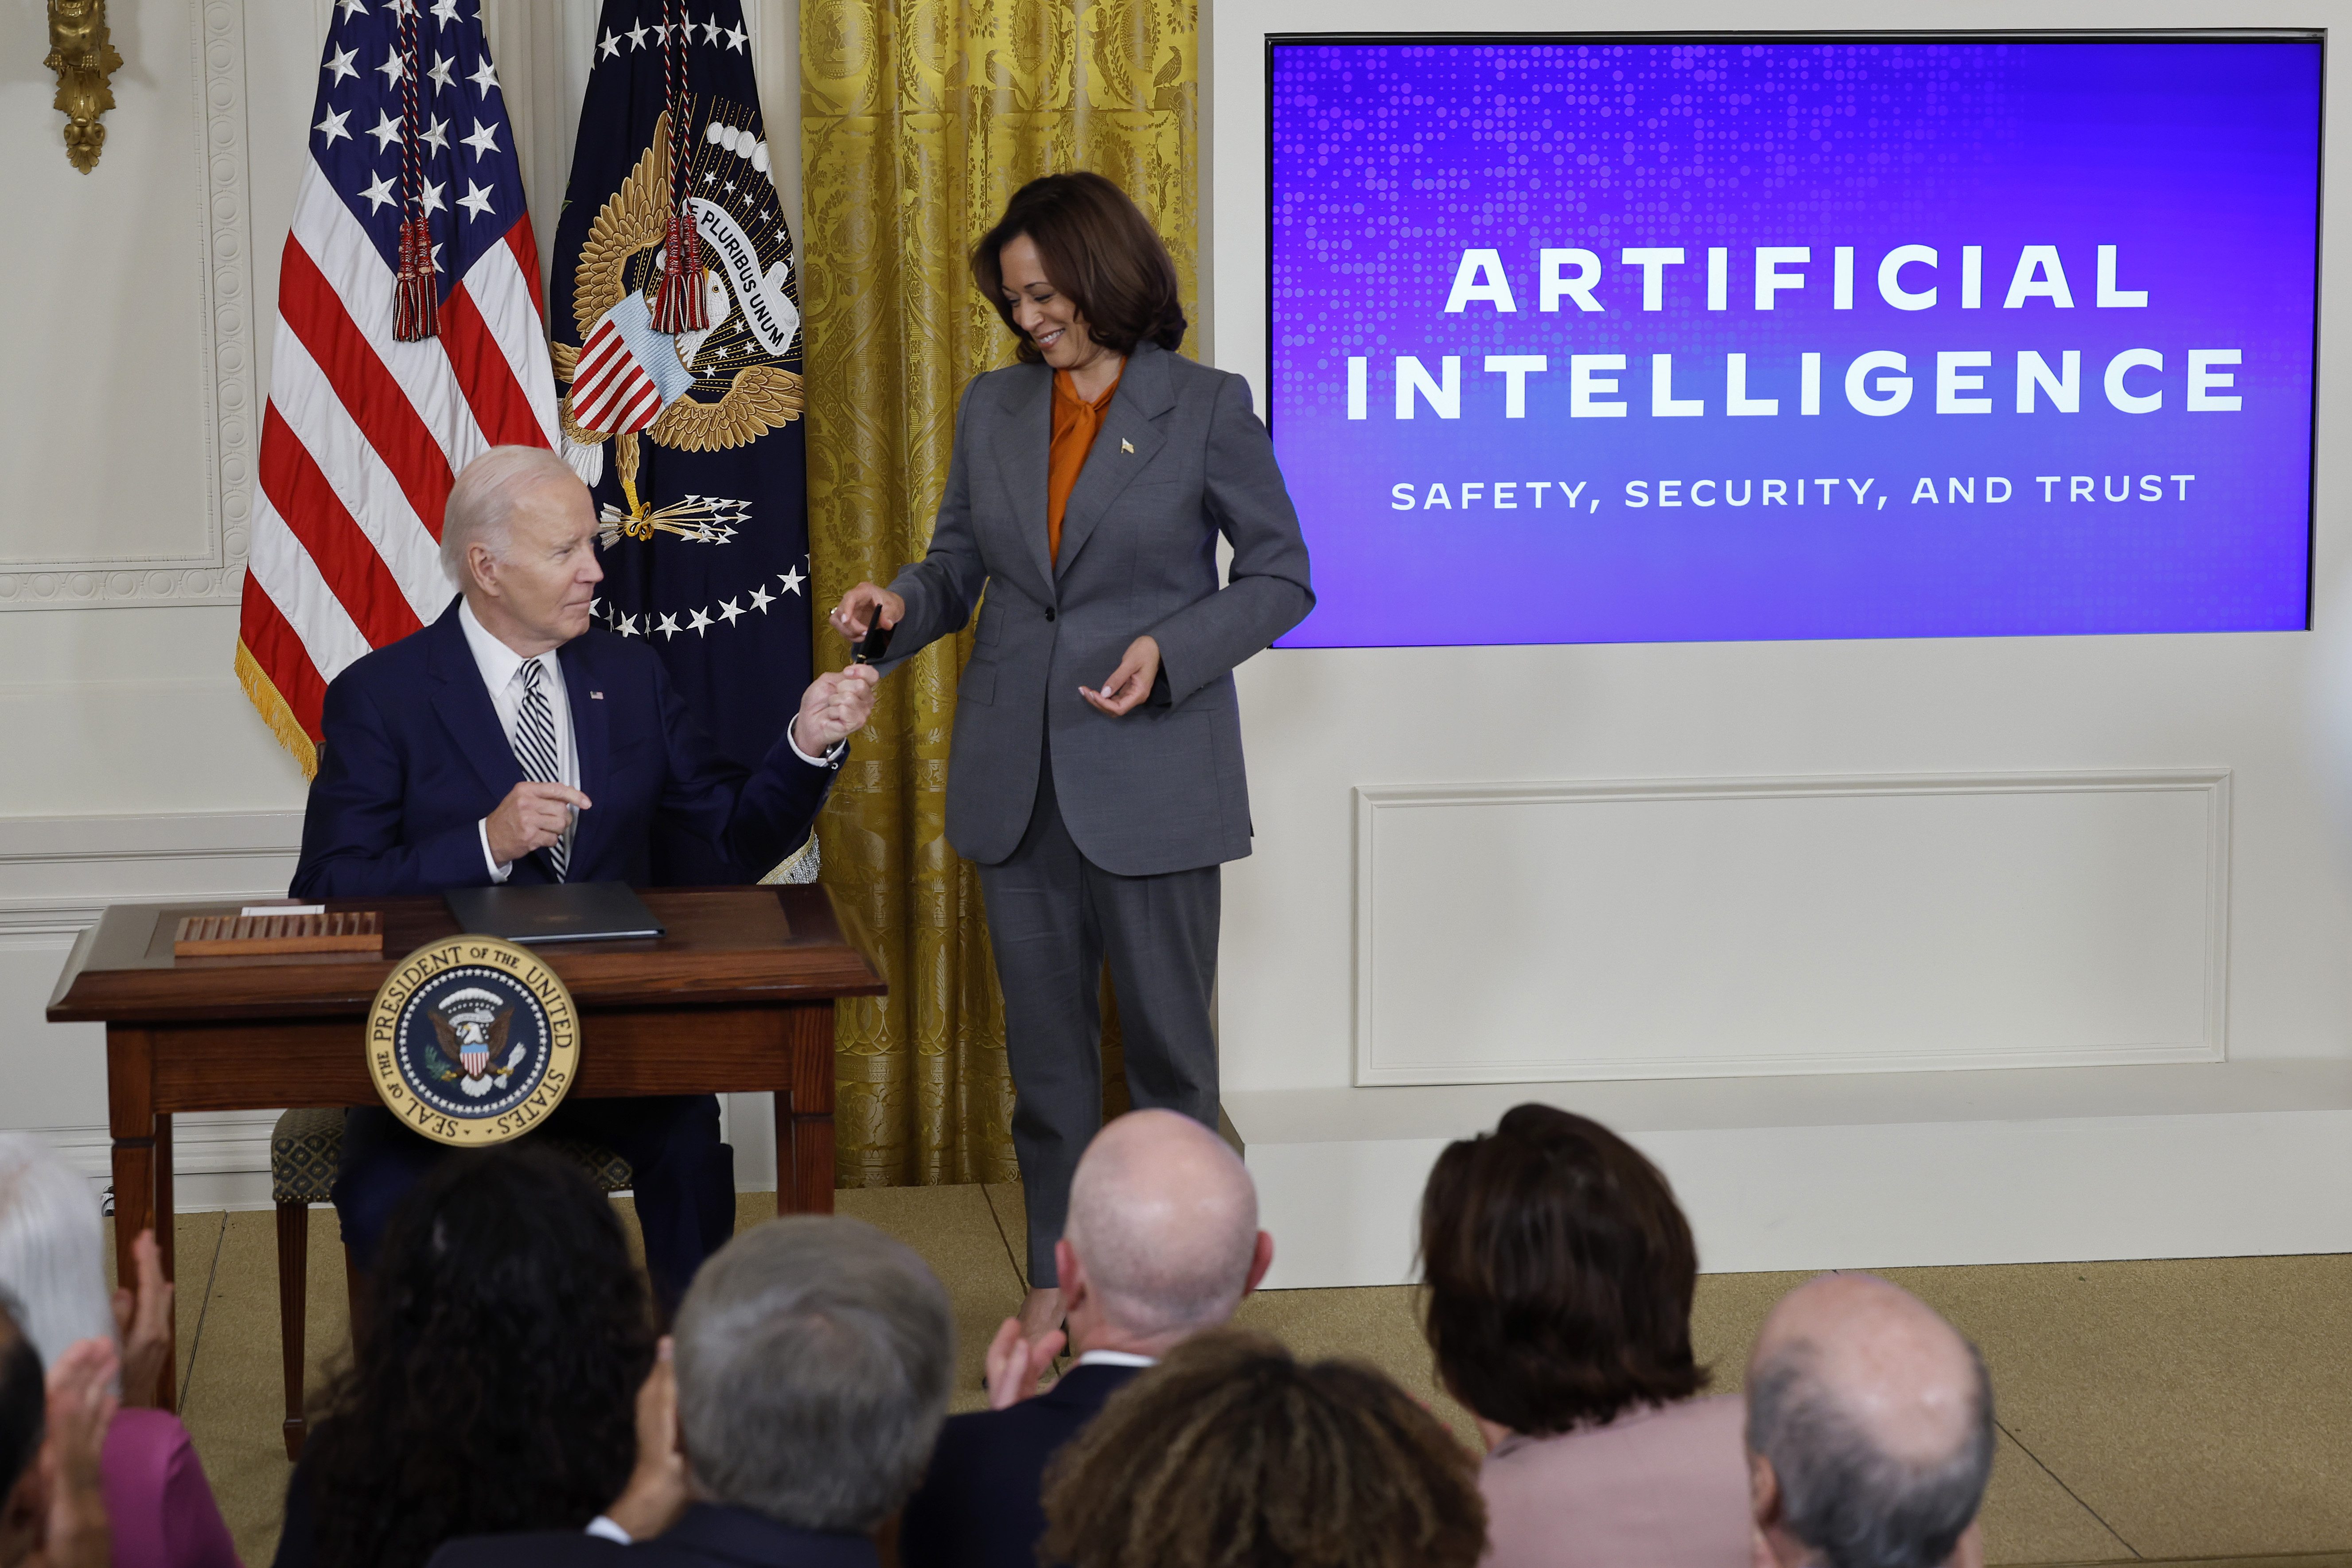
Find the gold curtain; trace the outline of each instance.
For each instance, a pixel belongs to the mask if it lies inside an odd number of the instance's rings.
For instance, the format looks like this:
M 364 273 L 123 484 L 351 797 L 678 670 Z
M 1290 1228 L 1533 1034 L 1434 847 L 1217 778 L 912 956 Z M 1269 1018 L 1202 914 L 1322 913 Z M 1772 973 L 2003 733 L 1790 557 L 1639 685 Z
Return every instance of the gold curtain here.
M 958 394 L 974 374 L 1010 362 L 1013 340 L 971 283 L 967 253 L 1022 183 L 1047 173 L 1089 168 L 1118 183 L 1154 223 L 1176 259 L 1189 314 L 1196 310 L 1197 27 L 1194 0 L 801 0 L 804 232 L 801 251 L 808 390 L 809 507 L 814 605 L 822 614 L 861 578 L 882 583 L 925 552 L 948 467 Z M 919 654 L 889 679 L 819 823 L 823 879 L 874 933 L 891 994 L 837 1008 L 837 1180 L 855 1186 L 1013 1179 L 1003 1018 L 975 871 L 949 847 L 942 821 L 955 683 L 970 647 L 970 629 Z M 844 663 L 845 645 L 820 626 L 819 667 Z

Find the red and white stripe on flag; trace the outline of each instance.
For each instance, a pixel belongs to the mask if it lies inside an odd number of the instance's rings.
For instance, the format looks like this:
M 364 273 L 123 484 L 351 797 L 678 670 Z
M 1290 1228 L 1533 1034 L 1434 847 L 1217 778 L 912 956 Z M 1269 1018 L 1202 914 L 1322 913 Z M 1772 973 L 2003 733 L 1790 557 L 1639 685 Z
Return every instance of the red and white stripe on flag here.
M 574 416 L 581 426 L 593 431 L 618 433 L 640 431 L 651 426 L 663 404 L 655 379 L 630 352 L 617 322 L 608 314 L 590 333 L 580 351 L 572 389 Z
M 415 13 L 420 169 L 409 196 L 431 225 L 440 303 L 437 336 L 403 342 L 394 337 L 394 298 L 404 165 L 398 0 L 338 0 L 294 221 L 286 243 L 236 664 L 249 697 L 307 773 L 314 772 L 326 684 L 363 654 L 414 632 L 445 610 L 455 591 L 437 561 L 443 507 L 457 473 L 478 453 L 497 445 L 558 446 L 560 434 L 535 247 L 501 94 L 481 36 L 478 0 L 446 0 Z

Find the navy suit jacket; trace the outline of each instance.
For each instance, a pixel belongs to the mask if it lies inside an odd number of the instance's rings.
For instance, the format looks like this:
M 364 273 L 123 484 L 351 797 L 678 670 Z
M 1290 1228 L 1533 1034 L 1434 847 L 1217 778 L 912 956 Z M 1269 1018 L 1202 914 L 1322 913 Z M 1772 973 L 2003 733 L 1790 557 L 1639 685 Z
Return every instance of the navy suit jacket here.
M 470 1537 L 444 1544 L 429 1561 L 427 1568 L 875 1568 L 880 1559 L 872 1540 L 865 1535 L 803 1531 L 740 1508 L 697 1503 L 665 1534 L 625 1546 L 583 1531 L 542 1532 Z
M 1101 1364 L 1075 1367 L 1045 1393 L 1002 1410 L 953 1415 L 944 1424 L 923 1483 L 902 1514 L 898 1555 L 903 1568 L 1037 1568 L 1036 1545 L 1044 1534 L 1043 1477 L 1049 1459 L 1096 1416 L 1108 1398 L 1142 1369 Z
M 524 777 L 467 644 L 455 602 L 433 625 L 358 659 L 329 686 L 322 710 L 325 743 L 308 800 L 301 852 L 289 892 L 301 899 L 430 893 L 492 881 L 478 826 Z M 652 648 L 594 627 L 559 648 L 583 789 L 593 804 L 579 816 L 566 880 L 651 883 L 656 828 L 698 838 L 751 880 L 803 844 L 838 767 L 803 763 L 782 735 L 754 774 L 723 757 L 670 685 L 659 657 Z M 542 853 L 514 863 L 511 884 L 554 880 Z

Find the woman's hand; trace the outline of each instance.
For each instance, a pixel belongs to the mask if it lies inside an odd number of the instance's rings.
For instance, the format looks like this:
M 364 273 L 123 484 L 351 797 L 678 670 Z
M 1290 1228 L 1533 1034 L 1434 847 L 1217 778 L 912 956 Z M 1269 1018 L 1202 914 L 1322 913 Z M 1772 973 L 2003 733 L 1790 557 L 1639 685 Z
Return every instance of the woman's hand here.
M 121 1383 L 124 1405 L 149 1408 L 159 1404 L 161 1370 L 172 1346 L 173 1285 L 163 1278 L 159 1247 L 152 1228 L 142 1231 L 132 1244 L 136 1289 L 123 1288 L 114 1291 L 111 1303 L 121 1351 Z
M 666 1336 L 658 1342 L 656 1361 L 638 1394 L 635 1410 L 637 1460 L 623 1495 L 606 1511 L 606 1515 L 636 1542 L 662 1534 L 677 1521 L 690 1499 L 683 1456 L 678 1451 L 677 1437 L 677 1395 L 672 1339 Z
M 845 595 L 830 617 L 831 624 L 845 638 L 854 641 L 865 636 L 878 608 L 884 627 L 896 627 L 906 616 L 903 597 L 867 582 L 861 582 Z
M 1160 651 L 1155 638 L 1146 634 L 1130 644 L 1122 659 L 1099 691 L 1084 687 L 1078 688 L 1083 698 L 1097 709 L 1114 716 L 1123 716 L 1149 697 L 1160 668 Z
M 49 1369 L 46 1381 L 47 1434 L 37 1461 L 46 1504 L 38 1549 L 26 1561 L 42 1568 L 108 1568 L 110 1559 L 110 1533 L 100 1479 L 100 1461 L 106 1433 L 120 1403 L 110 1389 L 120 1365 L 114 1344 L 100 1338 L 71 1344 Z

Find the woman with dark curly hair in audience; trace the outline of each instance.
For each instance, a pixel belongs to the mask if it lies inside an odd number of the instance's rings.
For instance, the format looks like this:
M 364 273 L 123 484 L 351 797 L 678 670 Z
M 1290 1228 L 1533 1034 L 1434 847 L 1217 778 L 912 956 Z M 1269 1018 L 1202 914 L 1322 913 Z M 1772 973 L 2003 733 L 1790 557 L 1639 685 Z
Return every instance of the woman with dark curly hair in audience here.
M 1695 1362 L 1688 1328 L 1697 1265 L 1691 1230 L 1662 1173 L 1638 1152 L 1601 1123 L 1555 1108 L 1527 1103 L 1506 1113 L 1494 1132 L 1448 1146 L 1426 1184 L 1421 1217 L 1425 1331 L 1443 1384 L 1475 1414 L 1490 1452 L 1479 1477 L 1489 1517 L 1490 1568 L 1745 1568 L 1750 1550 L 1739 1397 L 1696 1398 L 1709 1374 Z
M 276 1568 L 416 1568 L 450 1538 L 494 1532 L 585 1527 L 622 1493 L 636 1458 L 635 1399 L 655 1361 L 656 1340 L 647 1300 L 613 1206 L 577 1169 L 552 1152 L 521 1142 L 445 1160 L 405 1196 L 389 1226 L 368 1283 L 364 1332 L 325 1393 L 290 1488 Z
M 1246 1331 L 1215 1330 L 1190 1339 L 1122 1388 L 1048 1469 L 1045 1503 L 1048 1525 L 1041 1557 L 1088 1568 L 1475 1568 L 1484 1545 L 1484 1518 L 1471 1456 L 1441 1423 L 1373 1367 L 1339 1360 L 1300 1364 L 1276 1341 Z

